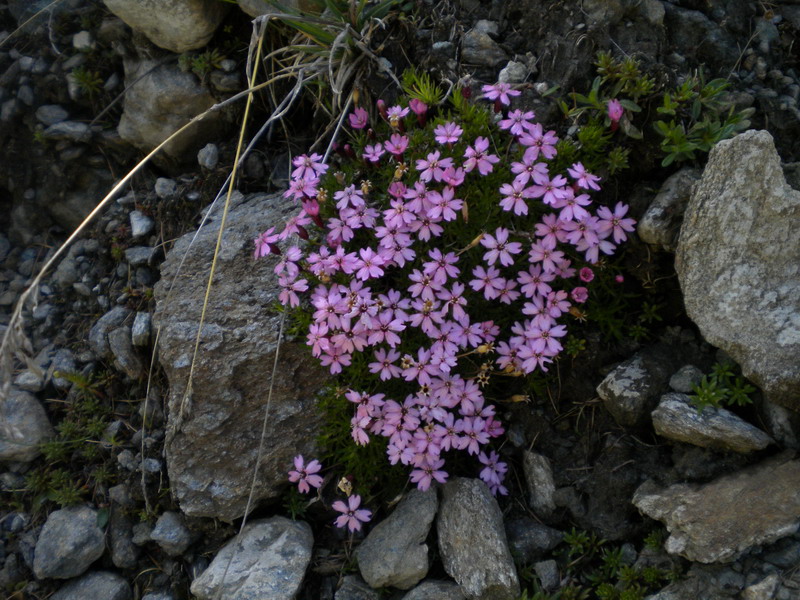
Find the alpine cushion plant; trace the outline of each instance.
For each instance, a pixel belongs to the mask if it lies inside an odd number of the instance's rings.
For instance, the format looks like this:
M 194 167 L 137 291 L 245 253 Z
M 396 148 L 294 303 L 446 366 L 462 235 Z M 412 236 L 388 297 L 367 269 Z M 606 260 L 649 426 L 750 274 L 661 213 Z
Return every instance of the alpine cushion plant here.
M 519 94 L 505 83 L 484 87 L 484 95 L 501 114 L 495 120 L 487 108 L 470 105 L 457 91 L 452 99 L 453 111 L 438 116 L 423 103 L 412 100 L 409 108 L 378 103 L 382 121 L 370 129 L 366 110 L 358 107 L 349 117 L 351 142 L 340 147 L 334 169 L 317 155 L 296 157 L 291 185 L 284 195 L 296 199 L 300 209 L 279 234 L 271 228 L 255 240 L 257 257 L 281 254 L 275 269 L 281 289 L 279 300 L 294 308 L 306 294 L 314 313 L 306 337 L 312 355 L 346 382 L 348 371 L 364 365 L 372 378 L 368 389 L 348 389 L 344 397 L 352 404 L 351 435 L 355 444 L 364 445 L 384 440 L 388 462 L 408 466 L 411 480 L 422 490 L 448 479 L 447 462 L 458 451 L 480 459 L 480 476 L 495 494 L 508 494 L 502 482 L 508 466 L 487 445 L 505 432 L 492 403 L 494 382 L 547 370 L 560 353 L 567 330 L 565 319 L 573 303 L 586 302 L 594 274 L 591 267 L 612 253 L 634 227 L 624 204 L 594 207 L 591 194 L 600 189 L 600 179 L 575 162 L 565 173 L 550 172 L 558 137 L 535 121 L 533 111 L 507 110 L 512 97 Z M 351 529 L 360 527 L 357 505 L 342 511 Z M 298 465 L 292 480 L 314 484 Z

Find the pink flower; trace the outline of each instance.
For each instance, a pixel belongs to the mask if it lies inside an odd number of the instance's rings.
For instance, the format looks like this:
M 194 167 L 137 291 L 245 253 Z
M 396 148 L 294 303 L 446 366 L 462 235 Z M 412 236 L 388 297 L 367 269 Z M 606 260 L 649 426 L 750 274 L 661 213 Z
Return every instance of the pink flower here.
M 418 468 L 412 471 L 410 475 L 410 480 L 417 484 L 419 491 L 427 491 L 434 480 L 444 484 L 448 477 L 448 473 L 440 469 L 445 463 L 444 459 L 438 459 L 431 461 L 423 459 L 423 461 L 418 464 Z
M 271 252 L 279 255 L 280 253 L 275 243 L 279 238 L 279 234 L 274 234 L 274 227 L 271 227 L 254 239 L 255 249 L 254 254 L 254 258 L 257 258 L 265 256 Z
M 356 107 L 354 112 L 349 115 L 349 120 L 350 126 L 356 129 L 362 129 L 367 126 L 368 120 L 368 114 L 366 110 L 360 107 Z
M 506 211 L 513 211 L 515 215 L 528 215 L 528 207 L 525 199 L 533 198 L 533 192 L 532 188 L 527 188 L 524 182 L 516 178 L 511 184 L 505 183 L 499 189 L 500 193 L 505 195 L 500 202 L 500 206 Z
M 619 284 L 620 284 L 624 282 L 624 276 L 620 274 L 619 274 L 615 276 L 615 282 Z
M 628 206 L 619 201 L 615 206 L 613 213 L 605 206 L 598 208 L 597 214 L 600 219 L 597 225 L 597 231 L 606 237 L 609 232 L 613 233 L 613 240 L 618 244 L 627 239 L 625 232 L 630 232 L 634 231 L 635 220 L 630 218 L 623 218 L 628 210 Z
M 312 487 L 319 488 L 323 482 L 323 478 L 317 474 L 321 469 L 321 465 L 318 460 L 313 460 L 306 466 L 302 455 L 298 455 L 294 459 L 295 470 L 289 471 L 289 482 L 298 483 L 298 489 L 303 493 L 308 493 Z
M 457 143 L 463 131 L 456 123 L 449 122 L 438 126 L 434 129 L 435 139 L 439 144 L 448 144 Z
M 624 113 L 623 107 L 620 102 L 616 99 L 608 100 L 607 109 L 608 116 L 612 123 L 617 123 L 622 117 Z
M 426 159 L 418 159 L 416 162 L 416 169 L 421 172 L 418 178 L 425 183 L 430 182 L 432 178 L 437 181 L 441 181 L 443 177 L 445 169 L 453 166 L 453 162 L 451 158 L 447 158 L 441 159 L 439 150 L 428 154 Z
M 510 83 L 499 82 L 492 85 L 484 85 L 482 88 L 484 99 L 499 101 L 499 103 L 505 106 L 510 105 L 510 97 L 522 95 L 520 91 L 511 89 Z
M 480 174 L 485 176 L 493 170 L 493 165 L 501 160 L 496 156 L 492 154 L 487 154 L 489 146 L 489 139 L 482 137 L 477 137 L 473 146 L 468 147 L 463 156 L 467 159 L 464 163 L 464 167 L 465 171 L 470 172 L 476 168 Z
M 316 179 L 325 174 L 330 166 L 320 161 L 324 158 L 320 155 L 315 153 L 309 156 L 303 155 L 293 158 L 293 164 L 296 168 L 292 173 L 292 177 L 296 179 L 306 179 L 311 180 Z
M 409 106 L 413 112 L 417 115 L 423 115 L 427 113 L 428 107 L 424 102 L 418 99 L 414 98 L 409 101 Z
M 358 495 L 352 495 L 348 497 L 347 505 L 341 501 L 335 501 L 332 505 L 333 509 L 343 514 L 338 517 L 335 521 L 335 525 L 340 528 L 347 526 L 352 533 L 361 529 L 361 522 L 365 523 L 371 520 L 372 512 L 367 509 L 359 509 L 361 502 L 361 497 Z
M 575 287 L 570 294 L 571 298 L 577 303 L 584 303 L 588 298 L 588 292 L 587 288 L 583 287 Z
M 535 113 L 532 111 L 523 112 L 519 109 L 509 112 L 507 119 L 501 120 L 498 124 L 501 129 L 505 130 L 509 130 L 512 135 L 519 136 L 523 134 L 526 130 L 530 129 L 534 124 L 530 121 L 535 118 Z
M 381 157 L 384 153 L 383 145 L 380 142 L 374 145 L 366 145 L 362 157 L 371 162 L 375 163 L 379 162 Z
M 409 141 L 407 137 L 396 133 L 395 133 L 390 136 L 389 141 L 385 142 L 384 146 L 387 151 L 396 156 L 401 156 L 408 146 Z
M 596 182 L 600 180 L 600 177 L 591 174 L 586 171 L 582 163 L 579 162 L 572 165 L 572 167 L 568 168 L 568 172 L 573 179 L 575 179 L 578 186 L 584 189 L 589 189 L 600 190 L 600 186 Z
M 511 254 L 519 254 L 523 248 L 519 242 L 508 242 L 509 231 L 504 228 L 497 228 L 494 237 L 490 234 L 484 234 L 480 243 L 489 250 L 484 254 L 483 258 L 489 265 L 493 265 L 498 259 L 502 265 L 507 266 L 513 264 L 514 260 Z
M 582 281 L 587 283 L 592 281 L 594 278 L 594 273 L 591 268 L 587 267 L 582 267 L 579 272 L 579 277 Z

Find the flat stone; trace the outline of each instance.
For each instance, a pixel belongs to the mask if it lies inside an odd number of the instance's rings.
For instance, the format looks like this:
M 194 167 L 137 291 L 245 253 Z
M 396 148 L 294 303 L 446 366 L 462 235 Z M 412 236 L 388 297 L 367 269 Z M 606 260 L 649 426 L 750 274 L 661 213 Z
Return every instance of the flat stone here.
M 116 329 L 124 323 L 132 313 L 128 308 L 121 306 L 116 306 L 104 315 L 91 327 L 88 337 L 89 344 L 92 350 L 98 358 L 104 358 L 108 359 L 112 358 L 111 351 L 108 340 L 108 333 Z
M 520 595 L 519 581 L 507 543 L 500 508 L 485 483 L 476 479 L 456 478 L 443 486 L 441 505 L 437 520 L 437 530 L 440 553 L 445 570 L 460 586 L 466 597 L 471 600 L 512 600 Z
M 663 396 L 657 408 L 652 413 L 653 423 L 656 433 L 671 440 L 683 442 L 702 447 L 720 449 L 746 453 L 766 448 L 773 441 L 767 434 L 724 408 L 706 407 L 700 412 L 692 405 L 689 397 L 684 394 L 670 393 Z
M 85 123 L 76 121 L 60 121 L 46 128 L 43 134 L 46 139 L 61 140 L 67 140 L 75 142 L 88 142 L 91 137 L 89 125 Z
M 105 571 L 97 571 L 85 575 L 76 580 L 66 583 L 61 589 L 51 596 L 49 600 L 85 600 L 89 599 L 104 600 L 131 600 L 133 596 L 130 585 L 124 578 L 117 574 Z
M 374 590 L 365 582 L 359 577 L 355 575 L 349 575 L 344 577 L 340 586 L 336 591 L 334 595 L 334 600 L 380 600 L 380 594 Z
M 761 387 L 769 400 L 795 410 L 800 410 L 800 302 L 800 236 L 796 225 L 800 220 L 800 192 L 791 188 L 786 182 L 772 138 L 766 131 L 749 131 L 718 143 L 709 154 L 709 160 L 686 209 L 677 250 L 675 264 L 687 312 L 709 343 L 725 351 L 741 366 L 743 375 Z
M 3 419 L 0 425 L 0 461 L 30 462 L 40 455 L 40 444 L 54 434 L 45 410 L 36 397 L 27 392 L 12 389 L 2 408 Z
M 202 167 L 210 170 L 216 168 L 219 161 L 219 151 L 218 146 L 212 143 L 208 143 L 198 151 L 197 160 L 198 158 L 198 164 Z
M 721 477 L 705 485 L 679 484 L 662 489 L 651 481 L 646 482 L 634 493 L 633 504 L 644 514 L 665 524 L 670 533 L 665 545 L 666 551 L 700 563 L 731 562 L 753 547 L 770 543 L 797 532 L 800 521 L 800 460 L 791 460 L 785 454 L 733 474 Z
M 669 385 L 672 390 L 676 392 L 687 394 L 691 393 L 695 386 L 699 385 L 704 375 L 700 369 L 693 365 L 685 365 L 678 370 L 669 380 Z
M 544 556 L 561 542 L 564 536 L 562 532 L 542 524 L 529 517 L 505 520 L 505 528 L 510 550 L 517 564 L 531 564 Z
M 42 105 L 36 110 L 35 115 L 38 121 L 47 126 L 50 126 L 68 119 L 69 115 L 66 109 L 59 105 Z
M 156 179 L 154 190 L 157 196 L 162 199 L 171 198 L 177 194 L 177 183 L 172 179 L 160 177 Z
M 153 219 L 145 215 L 141 211 L 135 210 L 130 213 L 129 217 L 131 226 L 131 235 L 133 238 L 137 238 L 145 236 L 152 232 L 155 225 Z
M 560 583 L 559 571 L 558 566 L 555 560 L 549 559 L 551 560 L 541 561 L 534 564 L 534 569 L 542 587 L 546 590 L 553 590 L 557 589 Z
M 405 496 L 391 514 L 374 527 L 356 551 L 356 556 L 362 577 L 372 588 L 393 587 L 401 589 L 410 589 L 426 576 L 428 569 L 428 547 L 425 541 L 436 513 L 438 503 L 435 489 L 430 489 L 424 492 L 414 489 Z
M 134 246 L 126 249 L 125 252 L 125 260 L 132 266 L 139 266 L 148 264 L 153 254 L 153 248 L 145 246 Z
M 66 579 L 78 576 L 85 572 L 91 564 L 104 553 L 104 533 L 97 525 L 97 512 L 85 506 L 75 506 L 61 509 L 50 513 L 36 543 L 34 556 L 33 571 L 38 579 L 49 578 Z
M 469 31 L 463 36 L 462 43 L 462 59 L 466 63 L 482 66 L 493 67 L 508 60 L 508 54 L 485 32 L 477 28 Z
M 44 388 L 45 372 L 35 372 L 27 369 L 17 375 L 14 379 L 14 385 L 21 390 L 35 393 L 40 391 Z
M 306 522 L 294 521 L 280 516 L 253 522 L 247 525 L 240 536 L 229 541 L 217 554 L 207 569 L 193 581 L 190 588 L 192 593 L 201 600 L 211 600 L 220 596 L 227 600 L 292 599 L 298 591 L 303 580 L 311 555 L 313 537 L 310 526 Z

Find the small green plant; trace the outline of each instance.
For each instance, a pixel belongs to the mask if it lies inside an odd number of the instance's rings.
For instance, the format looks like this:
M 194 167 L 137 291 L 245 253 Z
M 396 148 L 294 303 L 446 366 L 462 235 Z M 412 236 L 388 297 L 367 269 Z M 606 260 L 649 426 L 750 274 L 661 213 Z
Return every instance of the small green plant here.
M 662 548 L 667 536 L 666 530 L 662 528 L 657 528 L 652 531 L 645 537 L 644 542 L 645 547 L 654 550 L 660 550 Z
M 413 68 L 404 71 L 402 78 L 403 89 L 409 98 L 416 99 L 431 107 L 439 105 L 444 99 L 444 93 L 440 86 L 434 82 L 429 73 Z
M 189 53 L 182 54 L 179 58 L 179 67 L 184 71 L 189 71 L 196 75 L 201 81 L 205 81 L 208 76 L 213 70 L 221 68 L 221 63 L 226 57 L 220 53 L 218 49 L 214 48 L 197 54 Z
M 71 77 L 82 93 L 87 97 L 92 99 L 99 94 L 103 87 L 103 80 L 99 73 L 82 66 L 73 69 L 71 73 Z
M 693 394 L 689 396 L 699 412 L 710 406 L 717 408 L 724 406 L 745 406 L 753 403 L 750 395 L 756 391 L 738 372 L 736 365 L 731 362 L 718 362 L 712 368 L 712 373 L 704 376 L 699 383 L 693 387 Z

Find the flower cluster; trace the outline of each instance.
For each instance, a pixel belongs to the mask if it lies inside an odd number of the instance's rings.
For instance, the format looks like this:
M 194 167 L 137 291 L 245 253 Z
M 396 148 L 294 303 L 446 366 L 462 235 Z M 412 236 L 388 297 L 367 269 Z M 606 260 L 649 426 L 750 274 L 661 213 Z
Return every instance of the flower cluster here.
M 368 129 L 368 113 L 360 107 L 348 117 L 360 154 L 347 145 L 342 154 L 360 162 L 358 174 L 393 173 L 386 185 L 376 190 L 368 180 L 349 180 L 340 172 L 320 183 L 328 168 L 317 154 L 295 158 L 291 184 L 285 195 L 300 203 L 300 210 L 279 234 L 270 229 L 256 239 L 256 255 L 281 254 L 275 270 L 281 286 L 280 302 L 298 307 L 301 293 L 308 291 L 314 313 L 306 340 L 314 356 L 335 375 L 351 364 L 355 353 L 369 352 L 373 359 L 368 368 L 381 382 L 404 381 L 409 392 L 404 397 L 388 398 L 385 394 L 350 390 L 345 395 L 353 404 L 352 437 L 357 444 L 369 444 L 371 435 L 386 437 L 388 461 L 411 466 L 411 479 L 421 490 L 447 479 L 444 453 L 457 449 L 478 457 L 484 466 L 480 475 L 496 495 L 508 493 L 502 483 L 507 466 L 484 447 L 504 431 L 482 389 L 494 373 L 525 374 L 546 370 L 560 352 L 567 326 L 560 321 L 573 304 L 587 301 L 588 287 L 570 283 L 578 273 L 579 284 L 588 284 L 595 276 L 590 266 L 573 265 L 573 260 L 596 264 L 602 254 L 609 255 L 634 227 L 624 204 L 593 209 L 591 193 L 600 189 L 598 178 L 576 162 L 564 173 L 550 172 L 558 137 L 534 121 L 534 112 L 513 110 L 497 119 L 501 131 L 463 140 L 465 128 L 453 118 L 434 120 L 412 147 L 408 127 L 424 125 L 428 108 L 420 102 L 413 107 L 378 107 L 390 131 L 383 140 Z M 506 177 L 492 203 L 494 220 L 463 249 L 444 242 L 447 232 L 466 225 L 468 184 L 494 173 Z M 504 306 L 516 319 L 502 332 L 497 322 L 476 318 L 490 305 Z M 501 109 L 518 93 L 505 84 L 484 87 L 484 96 Z M 295 244 L 281 252 L 276 243 L 295 237 L 310 239 L 307 229 L 313 222 L 321 231 L 305 251 Z M 494 139 L 506 135 L 507 144 L 499 150 Z

